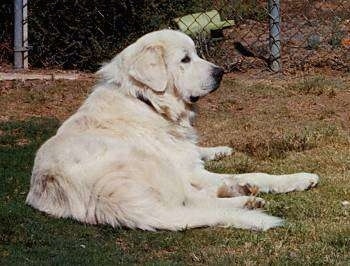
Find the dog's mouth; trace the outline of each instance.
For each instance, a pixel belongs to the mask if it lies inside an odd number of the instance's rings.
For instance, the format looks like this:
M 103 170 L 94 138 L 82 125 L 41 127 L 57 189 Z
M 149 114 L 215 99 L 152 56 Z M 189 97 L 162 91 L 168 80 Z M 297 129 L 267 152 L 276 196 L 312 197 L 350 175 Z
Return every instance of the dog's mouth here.
M 216 82 L 214 86 L 213 86 L 209 92 L 209 94 L 215 91 L 219 88 L 220 84 L 220 82 Z M 189 96 L 191 97 L 189 99 L 191 103 L 193 103 L 197 102 L 200 98 L 202 96 Z
M 220 77 L 219 79 L 217 79 L 212 83 L 210 87 L 207 87 L 203 89 L 203 90 L 207 91 L 205 95 L 197 96 L 190 96 L 189 99 L 191 103 L 195 103 L 196 102 L 202 97 L 203 97 L 208 94 L 212 93 L 217 90 L 220 87 L 221 79 Z

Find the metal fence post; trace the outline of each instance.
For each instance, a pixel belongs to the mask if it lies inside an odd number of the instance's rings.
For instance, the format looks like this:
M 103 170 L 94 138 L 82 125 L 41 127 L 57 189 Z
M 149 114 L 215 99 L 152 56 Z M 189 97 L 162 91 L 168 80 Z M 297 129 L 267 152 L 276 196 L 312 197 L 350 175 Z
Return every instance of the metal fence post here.
M 268 0 L 269 20 L 269 41 L 270 59 L 269 57 L 270 68 L 272 71 L 277 72 L 281 71 L 282 68 L 281 63 L 281 48 L 280 25 L 280 1 L 278 0 Z
M 19 69 L 28 68 L 28 46 L 27 13 L 27 0 L 15 0 L 14 3 L 14 68 Z
M 28 41 L 28 0 L 23 0 L 23 45 L 24 49 L 23 54 L 23 67 L 24 69 L 28 69 L 28 52 L 29 48 Z

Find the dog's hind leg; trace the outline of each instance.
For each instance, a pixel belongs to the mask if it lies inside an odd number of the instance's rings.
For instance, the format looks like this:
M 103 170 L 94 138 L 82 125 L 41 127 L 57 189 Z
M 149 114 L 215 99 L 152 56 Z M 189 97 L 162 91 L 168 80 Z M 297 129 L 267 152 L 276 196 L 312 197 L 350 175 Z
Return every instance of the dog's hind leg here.
M 168 209 L 164 208 L 160 208 L 151 215 L 157 215 L 159 223 L 154 228 L 170 230 L 181 230 L 189 228 L 205 227 L 209 226 L 230 227 L 253 230 L 267 230 L 276 227 L 281 226 L 283 223 L 281 219 L 273 216 L 270 216 L 260 211 L 235 208 L 219 208 L 215 205 L 209 206 L 186 206 Z
M 73 184 L 68 182 L 62 177 L 47 173 L 35 172 L 34 170 L 32 176 L 30 189 L 26 199 L 26 203 L 39 210 L 56 217 L 72 217 L 79 220 L 84 219 L 84 204 L 80 193 L 84 189 L 77 190 Z
M 282 225 L 282 220 L 276 217 L 270 216 L 259 211 L 237 208 L 235 207 L 243 205 L 243 200 L 240 204 L 238 201 L 229 202 L 230 199 L 214 199 L 207 198 L 185 199 L 177 204 L 169 206 L 166 200 L 152 188 L 138 182 L 128 179 L 112 179 L 104 180 L 102 184 L 96 184 L 95 193 L 95 203 L 91 207 L 87 213 L 86 222 L 95 223 L 110 224 L 113 226 L 123 226 L 131 228 L 137 228 L 145 230 L 181 230 L 189 228 L 212 226 L 229 226 L 240 228 L 258 230 L 265 230 Z
M 253 196 L 241 196 L 226 198 L 211 198 L 202 194 L 199 192 L 196 194 L 201 196 L 195 198 L 191 198 L 186 201 L 186 205 L 205 206 L 211 206 L 214 204 L 216 208 L 237 208 L 256 209 L 264 207 L 265 203 L 265 200 L 261 198 Z

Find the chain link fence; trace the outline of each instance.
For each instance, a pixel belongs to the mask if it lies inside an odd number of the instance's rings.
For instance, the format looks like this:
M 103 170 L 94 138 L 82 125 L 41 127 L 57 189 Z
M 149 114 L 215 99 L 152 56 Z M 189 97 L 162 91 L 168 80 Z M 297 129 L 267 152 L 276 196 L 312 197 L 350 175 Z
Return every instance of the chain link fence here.
M 291 70 L 296 69 L 307 70 L 313 68 L 320 68 L 327 67 L 336 70 L 346 71 L 349 72 L 350 68 L 350 1 L 346 0 L 314 1 L 316 0 L 300 1 L 302 0 L 294 1 L 282 1 L 281 8 L 283 21 L 282 28 L 282 32 L 284 40 L 282 44 L 283 63 L 287 69 Z
M 99 63 L 109 59 L 127 45 L 147 32 L 161 28 L 175 28 L 183 31 L 194 39 L 201 56 L 223 66 L 227 72 L 255 70 L 281 69 L 286 73 L 290 73 L 318 68 L 350 72 L 350 0 L 237 0 L 233 1 L 223 0 L 178 0 L 174 1 L 166 0 L 130 0 L 124 1 L 90 0 L 76 1 L 60 0 L 46 1 L 45 0 L 29 1 L 29 44 L 32 48 L 29 61 L 32 66 L 43 67 L 77 68 L 87 70 L 96 70 Z M 0 47 L 11 47 L 8 43 L 10 32 L 1 32 Z M 6 51 L 2 50 L 0 55 L 7 60 Z
M 195 37 L 200 52 L 203 56 L 224 66 L 227 71 L 244 71 L 250 69 L 264 69 L 271 68 L 275 70 L 281 69 L 286 73 L 292 73 L 298 71 L 304 71 L 316 68 L 326 68 L 348 72 L 350 68 L 350 0 L 324 1 L 318 0 L 271 0 L 261 1 L 215 1 L 214 5 L 203 10 L 214 9 L 220 14 L 212 18 L 206 13 L 201 13 L 208 17 L 208 21 L 202 20 L 198 14 L 192 14 L 193 23 L 184 31 Z M 222 26 L 222 38 L 214 38 L 207 33 L 207 29 L 214 26 L 219 27 L 224 23 L 232 25 L 230 27 Z M 194 34 L 189 31 L 197 24 L 201 24 L 203 28 L 202 34 Z M 186 15 L 184 24 L 190 22 Z M 218 23 L 217 17 L 224 21 Z M 214 30 L 212 35 L 218 35 Z M 179 28 L 183 30 L 183 24 Z

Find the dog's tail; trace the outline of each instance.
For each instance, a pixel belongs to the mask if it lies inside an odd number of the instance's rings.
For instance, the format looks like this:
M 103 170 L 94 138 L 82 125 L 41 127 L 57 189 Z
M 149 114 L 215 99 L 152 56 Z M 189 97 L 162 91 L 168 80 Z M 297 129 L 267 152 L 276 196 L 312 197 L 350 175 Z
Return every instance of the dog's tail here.
M 155 230 L 159 229 L 176 231 L 191 228 L 211 226 L 217 226 L 226 227 L 230 226 L 243 229 L 264 230 L 282 225 L 282 220 L 276 217 L 270 216 L 260 211 L 254 210 L 249 210 L 226 207 L 218 205 L 216 199 L 196 202 L 194 205 L 190 203 L 183 205 L 180 202 L 178 207 L 165 206 L 160 199 L 160 195 L 151 189 L 140 185 L 130 180 L 118 181 L 118 185 L 109 183 L 108 187 L 103 187 L 103 193 L 99 192 L 99 197 L 93 209 L 89 210 L 86 222 L 110 224 L 113 226 L 123 226 L 131 228 L 137 228 L 145 230 Z
M 270 216 L 260 211 L 234 208 L 227 204 L 222 204 L 225 199 L 206 198 L 192 201 L 188 200 L 167 206 L 159 193 L 147 185 L 125 178 L 115 178 L 115 176 L 106 176 L 94 185 L 93 193 L 88 197 L 83 197 L 83 187 L 78 194 L 76 189 L 66 192 L 71 187 L 62 183 L 52 176 L 44 175 L 34 183 L 27 197 L 27 203 L 40 210 L 48 213 L 57 217 L 71 217 L 83 222 L 94 224 L 109 224 L 115 227 L 121 226 L 146 230 L 155 230 L 159 229 L 176 231 L 191 228 L 211 226 L 231 227 L 256 230 L 265 230 L 282 225 L 282 220 L 276 217 Z

